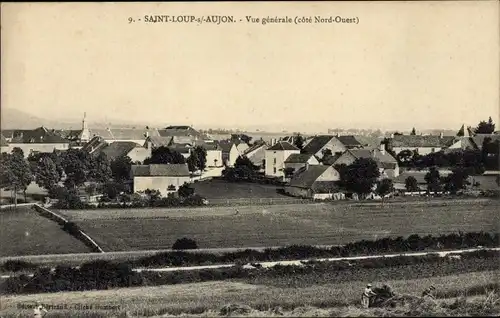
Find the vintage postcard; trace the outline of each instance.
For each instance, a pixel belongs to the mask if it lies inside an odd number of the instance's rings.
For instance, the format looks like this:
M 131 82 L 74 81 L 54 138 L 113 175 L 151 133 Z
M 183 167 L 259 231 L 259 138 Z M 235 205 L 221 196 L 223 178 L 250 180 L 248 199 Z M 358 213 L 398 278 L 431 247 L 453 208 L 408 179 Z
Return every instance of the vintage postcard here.
M 1 3 L 0 317 L 85 317 L 260 316 L 500 316 L 499 258 L 500 254 L 500 127 L 500 30 L 499 1 L 421 1 L 273 2 Z

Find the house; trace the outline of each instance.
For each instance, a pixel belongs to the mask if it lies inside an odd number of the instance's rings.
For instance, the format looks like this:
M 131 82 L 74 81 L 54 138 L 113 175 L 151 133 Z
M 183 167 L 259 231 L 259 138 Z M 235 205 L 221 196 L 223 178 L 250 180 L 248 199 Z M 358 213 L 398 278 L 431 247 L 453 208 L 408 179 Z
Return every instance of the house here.
M 169 136 L 148 136 L 144 143 L 144 147 L 148 144 L 154 149 L 161 147 L 167 147 L 171 145 L 173 140 L 173 137 Z
M 426 175 L 428 171 L 404 171 L 399 175 L 395 178 L 393 180 L 394 189 L 398 191 L 402 191 L 406 192 L 406 179 L 410 177 L 416 178 L 418 189 L 419 187 L 419 191 L 426 191 L 427 187 L 427 183 L 425 180 L 425 175 Z
M 438 136 L 434 135 L 393 135 L 389 140 L 389 147 L 397 154 L 404 150 L 417 151 L 421 155 L 425 155 L 443 150 L 448 148 L 453 145 L 457 142 L 457 137 L 453 136 L 443 136 L 443 133 Z
M 268 146 L 264 141 L 256 141 L 253 145 L 245 150 L 242 155 L 248 158 L 254 165 L 260 167 L 263 171 L 265 168 L 265 156 L 266 150 Z
M 20 148 L 23 152 L 26 158 L 32 153 L 49 153 L 55 150 L 68 150 L 70 145 L 70 141 L 62 137 L 53 130 L 52 129 L 48 129 L 43 126 L 32 130 L 27 130 L 13 131 L 8 141 L 10 151 L 14 148 Z
M 173 137 L 173 143 L 187 144 L 188 143 L 192 145 L 197 141 L 201 141 L 205 139 L 205 136 L 193 128 L 192 127 L 183 125 L 184 126 L 169 126 L 163 129 L 159 129 L 158 132 L 159 136 L 166 137 Z
M 169 150 L 174 151 L 180 153 L 186 160 L 191 154 L 192 148 L 193 148 L 191 144 L 187 143 L 183 143 L 185 144 L 171 144 L 168 148 Z
M 328 149 L 331 151 L 332 155 L 345 152 L 348 149 L 337 137 L 329 135 L 320 135 L 312 138 L 308 143 L 304 145 L 302 152 L 316 156 L 318 159 L 322 159 L 324 155 L 324 151 Z
M 86 143 L 82 145 L 81 150 L 85 151 L 91 154 L 97 153 L 109 144 L 105 141 L 105 140 L 98 136 L 96 136 Z
M 222 157 L 223 165 L 227 166 L 232 167 L 236 161 L 236 159 L 240 156 L 240 152 L 239 152 L 235 143 L 227 140 L 222 140 L 224 141 L 218 141 L 217 143 L 222 152 Z
M 9 153 L 10 152 L 9 148 L 9 144 L 6 138 L 5 138 L 2 133 L 0 136 L 0 153 L 4 153 L 5 152 Z
M 295 154 L 300 154 L 300 150 L 296 147 L 288 142 L 284 141 L 278 141 L 277 143 L 270 147 L 265 151 L 265 176 L 281 177 L 285 177 L 284 170 L 285 166 L 284 162 L 290 155 Z
M 137 143 L 125 141 L 127 142 L 113 142 L 102 148 L 98 153 L 104 153 L 110 161 L 112 161 L 118 158 L 128 156 L 133 163 L 137 163 L 142 164 L 144 160 L 151 157 L 152 148 L 147 146 L 145 147 Z
M 285 186 L 285 192 L 290 195 L 298 197 L 310 198 L 314 198 L 316 194 L 335 193 L 338 188 L 337 183 L 340 179 L 339 173 L 332 166 L 320 165 L 307 165 L 298 170 L 293 176 L 288 185 Z
M 396 178 L 399 174 L 399 166 L 397 160 L 391 155 L 386 151 L 382 144 L 379 149 L 350 149 L 348 150 L 335 160 L 334 165 L 338 165 L 342 164 L 349 165 L 353 163 L 356 159 L 363 158 L 370 158 L 374 159 L 377 163 L 379 170 L 381 174 L 381 178 Z
M 222 167 L 224 162 L 223 161 L 222 150 L 216 142 L 213 142 L 205 141 L 203 142 L 198 142 L 197 141 L 196 146 L 200 146 L 206 150 L 206 166 L 211 168 L 216 167 Z
M 161 191 L 160 192 L 162 196 L 166 196 L 170 193 L 174 193 L 178 191 L 179 187 L 186 183 L 190 183 L 190 175 L 187 164 L 153 164 L 149 165 L 132 165 L 131 170 L 131 176 L 133 180 L 133 189 L 134 193 L 141 192 L 148 189 Z
M 300 169 L 300 168 L 304 167 L 308 164 L 309 165 L 319 165 L 320 163 L 314 155 L 308 154 L 302 154 L 298 153 L 300 154 L 293 154 L 291 155 L 286 159 L 284 163 L 285 169 L 289 169 L 293 173 Z

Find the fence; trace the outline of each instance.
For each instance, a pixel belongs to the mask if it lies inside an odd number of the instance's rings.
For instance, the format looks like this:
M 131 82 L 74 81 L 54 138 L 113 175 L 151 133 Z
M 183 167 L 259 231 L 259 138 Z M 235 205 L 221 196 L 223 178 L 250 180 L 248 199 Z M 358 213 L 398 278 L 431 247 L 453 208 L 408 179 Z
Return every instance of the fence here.
M 223 199 L 209 199 L 209 205 L 263 205 L 284 204 L 295 204 L 308 203 L 313 202 L 309 199 L 291 198 L 286 197 L 284 198 L 245 198 Z

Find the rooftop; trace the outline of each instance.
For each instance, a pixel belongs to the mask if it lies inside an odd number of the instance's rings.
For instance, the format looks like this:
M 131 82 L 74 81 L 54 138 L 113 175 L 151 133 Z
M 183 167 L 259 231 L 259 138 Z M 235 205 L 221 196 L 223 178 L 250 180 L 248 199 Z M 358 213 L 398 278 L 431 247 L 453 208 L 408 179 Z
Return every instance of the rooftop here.
M 131 165 L 131 172 L 134 177 L 140 176 L 167 176 L 171 177 L 190 176 L 187 164 L 153 164 L 149 165 Z

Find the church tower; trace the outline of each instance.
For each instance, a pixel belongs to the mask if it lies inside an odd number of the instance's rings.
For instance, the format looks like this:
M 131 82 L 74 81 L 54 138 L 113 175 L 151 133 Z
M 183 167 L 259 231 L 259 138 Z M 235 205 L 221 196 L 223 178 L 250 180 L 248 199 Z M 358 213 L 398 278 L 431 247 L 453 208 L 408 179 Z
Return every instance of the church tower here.
M 82 129 L 79 137 L 80 141 L 80 142 L 85 143 L 89 141 L 90 139 L 90 131 L 88 128 L 88 126 L 86 120 L 86 112 L 85 112 L 83 117 L 82 124 Z

